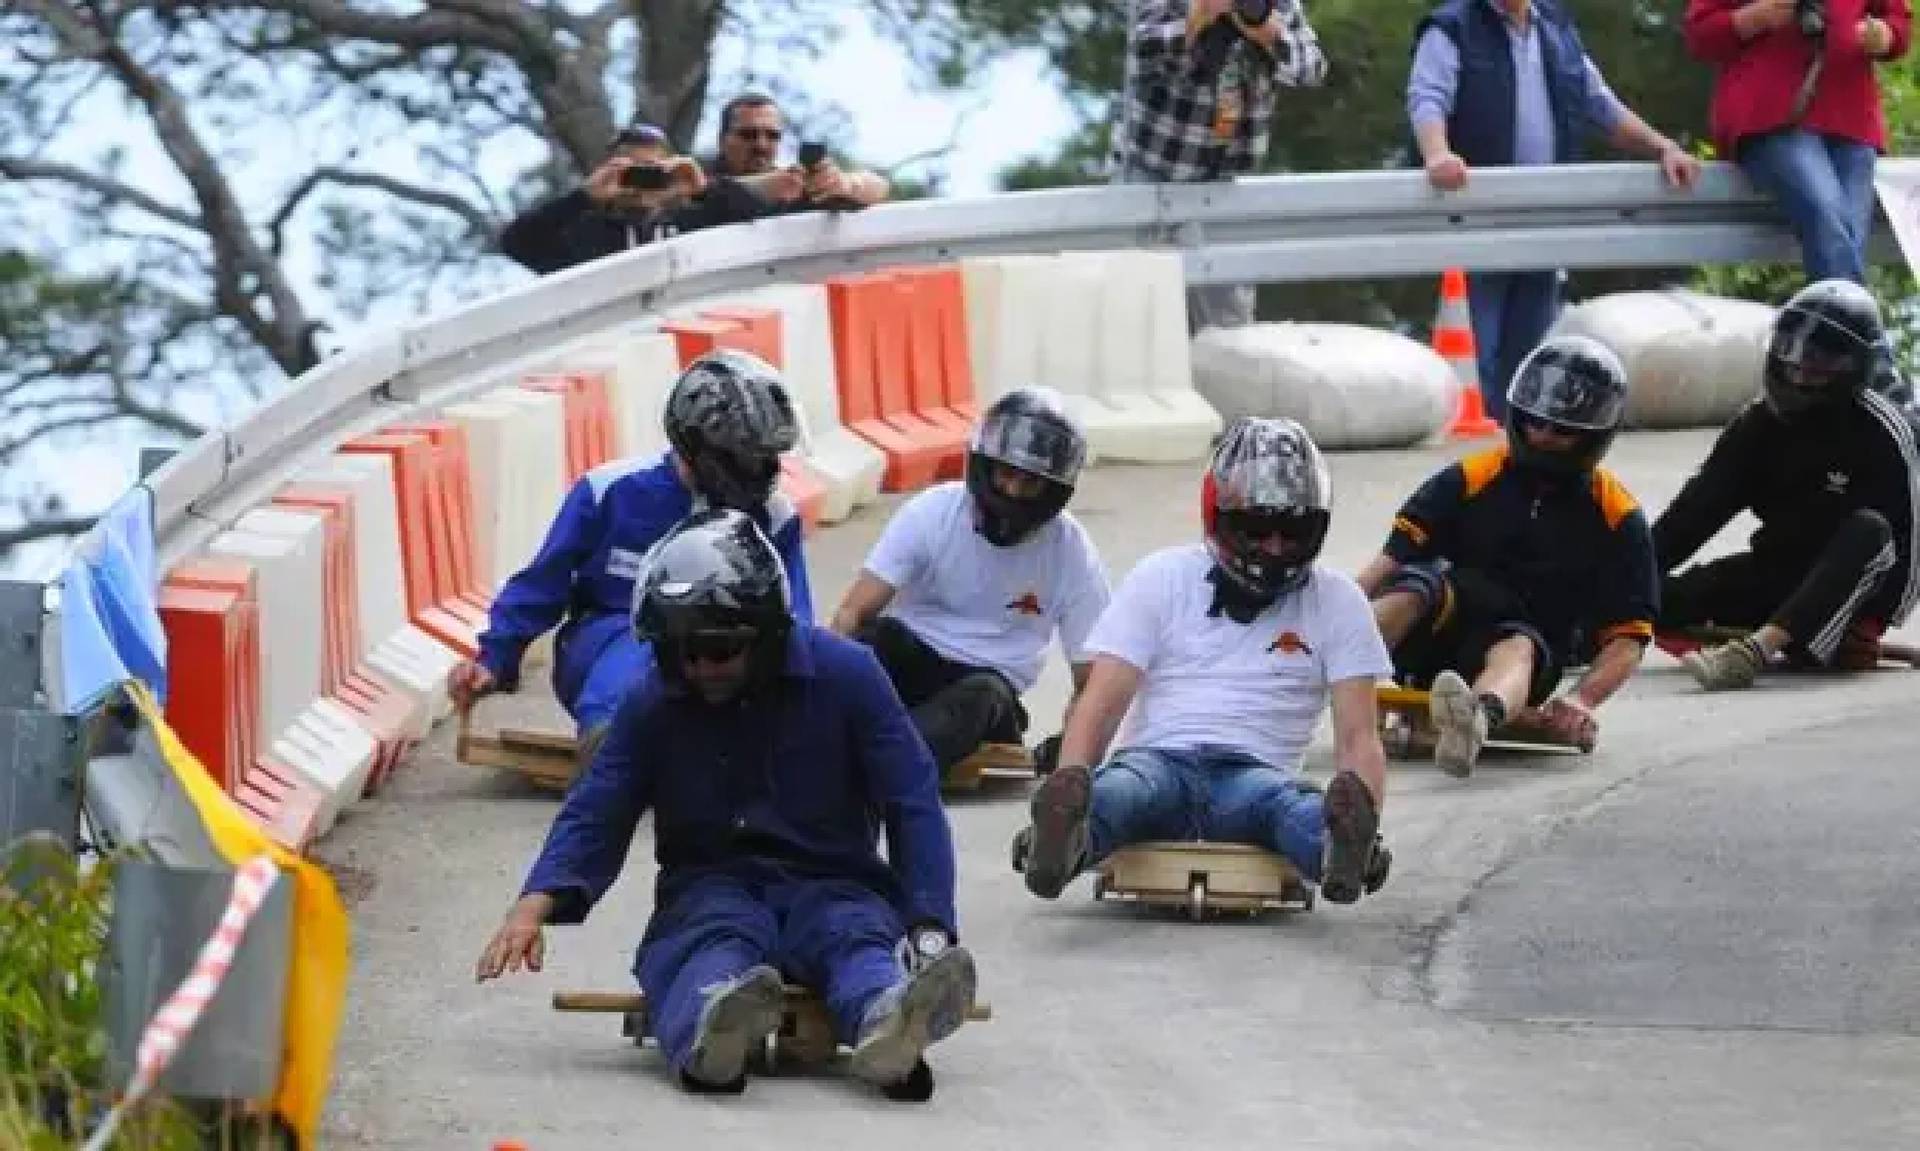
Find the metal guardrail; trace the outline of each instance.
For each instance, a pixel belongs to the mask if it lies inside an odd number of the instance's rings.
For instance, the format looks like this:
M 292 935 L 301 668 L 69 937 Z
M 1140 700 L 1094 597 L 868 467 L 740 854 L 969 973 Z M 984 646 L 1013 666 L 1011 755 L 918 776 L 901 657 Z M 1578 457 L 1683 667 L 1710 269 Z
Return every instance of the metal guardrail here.
M 1104 186 L 886 205 L 859 213 L 789 216 L 684 236 L 543 278 L 523 288 L 370 337 L 311 371 L 231 428 L 204 437 L 150 477 L 162 562 L 190 550 L 282 473 L 412 406 L 436 406 L 485 389 L 517 363 L 646 316 L 666 305 L 782 279 L 811 278 L 901 263 L 1023 253 L 1135 247 L 1178 247 L 1190 283 L 1264 283 L 1435 274 L 1449 266 L 1502 270 L 1542 265 L 1579 268 L 1670 267 L 1798 257 L 1782 217 L 1728 164 L 1707 165 L 1699 185 L 1687 193 L 1666 188 L 1651 163 L 1478 170 L 1468 190 L 1436 193 L 1416 171 L 1282 175 L 1216 185 Z M 1894 252 L 1884 225 L 1876 239 L 1876 257 Z

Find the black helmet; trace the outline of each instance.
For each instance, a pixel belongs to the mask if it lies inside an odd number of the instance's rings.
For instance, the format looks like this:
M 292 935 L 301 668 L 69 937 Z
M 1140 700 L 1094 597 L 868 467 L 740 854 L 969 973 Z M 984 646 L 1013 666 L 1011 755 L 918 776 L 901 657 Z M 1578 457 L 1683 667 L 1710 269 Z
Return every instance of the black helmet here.
M 1522 467 L 1559 475 L 1580 475 L 1591 471 L 1607 453 L 1624 418 L 1628 387 L 1626 370 L 1620 360 L 1606 345 L 1583 335 L 1556 335 L 1542 342 L 1517 368 L 1507 395 L 1506 430 L 1511 457 Z M 1563 450 L 1543 450 L 1530 445 L 1524 431 L 1530 425 L 1577 437 L 1575 445 Z
M 1331 480 L 1320 452 L 1303 426 L 1288 418 L 1242 417 L 1229 423 L 1215 449 L 1203 482 L 1202 515 L 1207 548 L 1219 575 L 1245 597 L 1262 604 L 1303 585 L 1321 551 L 1330 522 Z M 1291 547 L 1278 557 L 1259 548 L 1259 540 L 1277 531 Z
M 1881 351 L 1886 338 L 1878 305 L 1869 290 L 1847 279 L 1828 279 L 1805 286 L 1784 304 L 1774 320 L 1763 375 L 1765 402 L 1778 417 L 1790 418 L 1837 401 L 1844 401 L 1868 387 L 1889 357 Z
M 792 629 L 787 575 L 777 550 L 750 515 L 731 509 L 715 508 L 697 512 L 681 522 L 647 553 L 636 581 L 631 624 L 639 641 L 653 644 L 655 662 L 669 685 L 684 686 L 683 660 L 691 654 L 723 658 L 752 649 L 749 683 L 768 679 L 783 665 L 786 644 Z
M 664 431 L 672 448 L 694 473 L 694 485 L 712 504 L 756 513 L 771 495 L 780 471 L 780 454 L 794 449 L 798 439 L 796 411 L 778 370 L 760 358 L 740 350 L 723 348 L 701 355 L 682 372 L 664 403 Z
M 1058 515 L 1072 495 L 1086 455 L 1086 436 L 1069 415 L 1057 391 L 1044 387 L 1020 387 L 1001 396 L 982 414 L 973 435 L 966 466 L 966 486 L 979 512 L 979 530 L 993 545 L 1008 546 L 1018 542 Z M 1030 498 L 1011 498 L 992 484 L 992 465 L 998 463 L 1037 477 L 1044 484 L 1040 493 Z

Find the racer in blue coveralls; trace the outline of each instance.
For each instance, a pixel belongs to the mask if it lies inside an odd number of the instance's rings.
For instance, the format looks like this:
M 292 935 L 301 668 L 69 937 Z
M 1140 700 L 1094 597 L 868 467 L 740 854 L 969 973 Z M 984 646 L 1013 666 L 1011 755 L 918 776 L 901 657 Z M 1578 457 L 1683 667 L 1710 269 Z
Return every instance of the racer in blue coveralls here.
M 710 505 L 749 512 L 775 543 L 791 580 L 791 600 L 801 621 L 813 621 L 812 597 L 803 553 L 801 520 L 776 486 L 782 454 L 796 445 L 796 421 L 792 402 L 777 370 L 756 356 L 730 348 L 700 356 L 679 376 L 665 404 L 663 422 L 671 451 L 651 462 L 637 456 L 609 463 L 583 476 L 567 495 L 540 549 L 526 567 L 505 582 L 492 604 L 488 629 L 479 636 L 479 657 L 456 668 L 449 687 L 463 710 L 486 693 L 517 688 L 522 654 L 534 640 L 558 623 L 551 683 L 558 701 L 574 720 L 580 739 L 579 764 L 589 762 L 623 695 L 638 677 L 648 655 L 629 627 L 635 573 L 644 554 L 690 513 Z
M 633 627 L 653 651 L 594 759 L 572 786 L 514 906 L 478 963 L 479 980 L 543 965 L 542 924 L 579 924 L 617 879 L 641 815 L 654 811 L 657 872 L 654 907 L 634 964 L 656 1038 L 687 1091 L 742 1091 L 747 1057 L 782 1021 L 784 976 L 819 993 L 857 1076 L 897 1098 L 925 1100 L 933 1090 L 923 1051 L 961 1027 L 976 989 L 973 959 L 956 941 L 955 852 L 931 754 L 869 648 L 792 618 L 778 554 L 748 516 L 718 509 L 695 515 L 646 559 Z M 876 850 L 884 823 L 888 860 Z

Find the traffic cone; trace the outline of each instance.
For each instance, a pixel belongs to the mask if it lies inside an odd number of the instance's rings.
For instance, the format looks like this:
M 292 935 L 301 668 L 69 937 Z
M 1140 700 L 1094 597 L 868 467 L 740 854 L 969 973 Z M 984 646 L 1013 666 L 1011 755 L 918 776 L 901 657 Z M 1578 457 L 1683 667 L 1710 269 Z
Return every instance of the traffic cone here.
M 1473 332 L 1464 269 L 1447 268 L 1443 275 L 1440 300 L 1432 335 L 1432 348 L 1452 366 L 1462 385 L 1459 403 L 1447 433 L 1453 438 L 1471 438 L 1496 434 L 1501 425 L 1486 415 L 1480 385 L 1475 337 Z

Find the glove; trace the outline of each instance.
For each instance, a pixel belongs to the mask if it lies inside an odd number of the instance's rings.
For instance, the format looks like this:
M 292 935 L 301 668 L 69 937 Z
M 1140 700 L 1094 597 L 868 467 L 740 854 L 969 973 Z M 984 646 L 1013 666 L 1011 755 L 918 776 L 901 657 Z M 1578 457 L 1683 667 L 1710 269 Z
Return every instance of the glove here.
M 911 927 L 896 947 L 896 956 L 909 974 L 914 973 L 952 946 L 952 939 L 943 928 L 929 925 Z
M 1597 739 L 1598 724 L 1591 711 L 1574 696 L 1561 696 L 1549 701 L 1539 710 L 1538 715 L 1542 726 L 1557 738 L 1586 750 L 1591 750 Z

